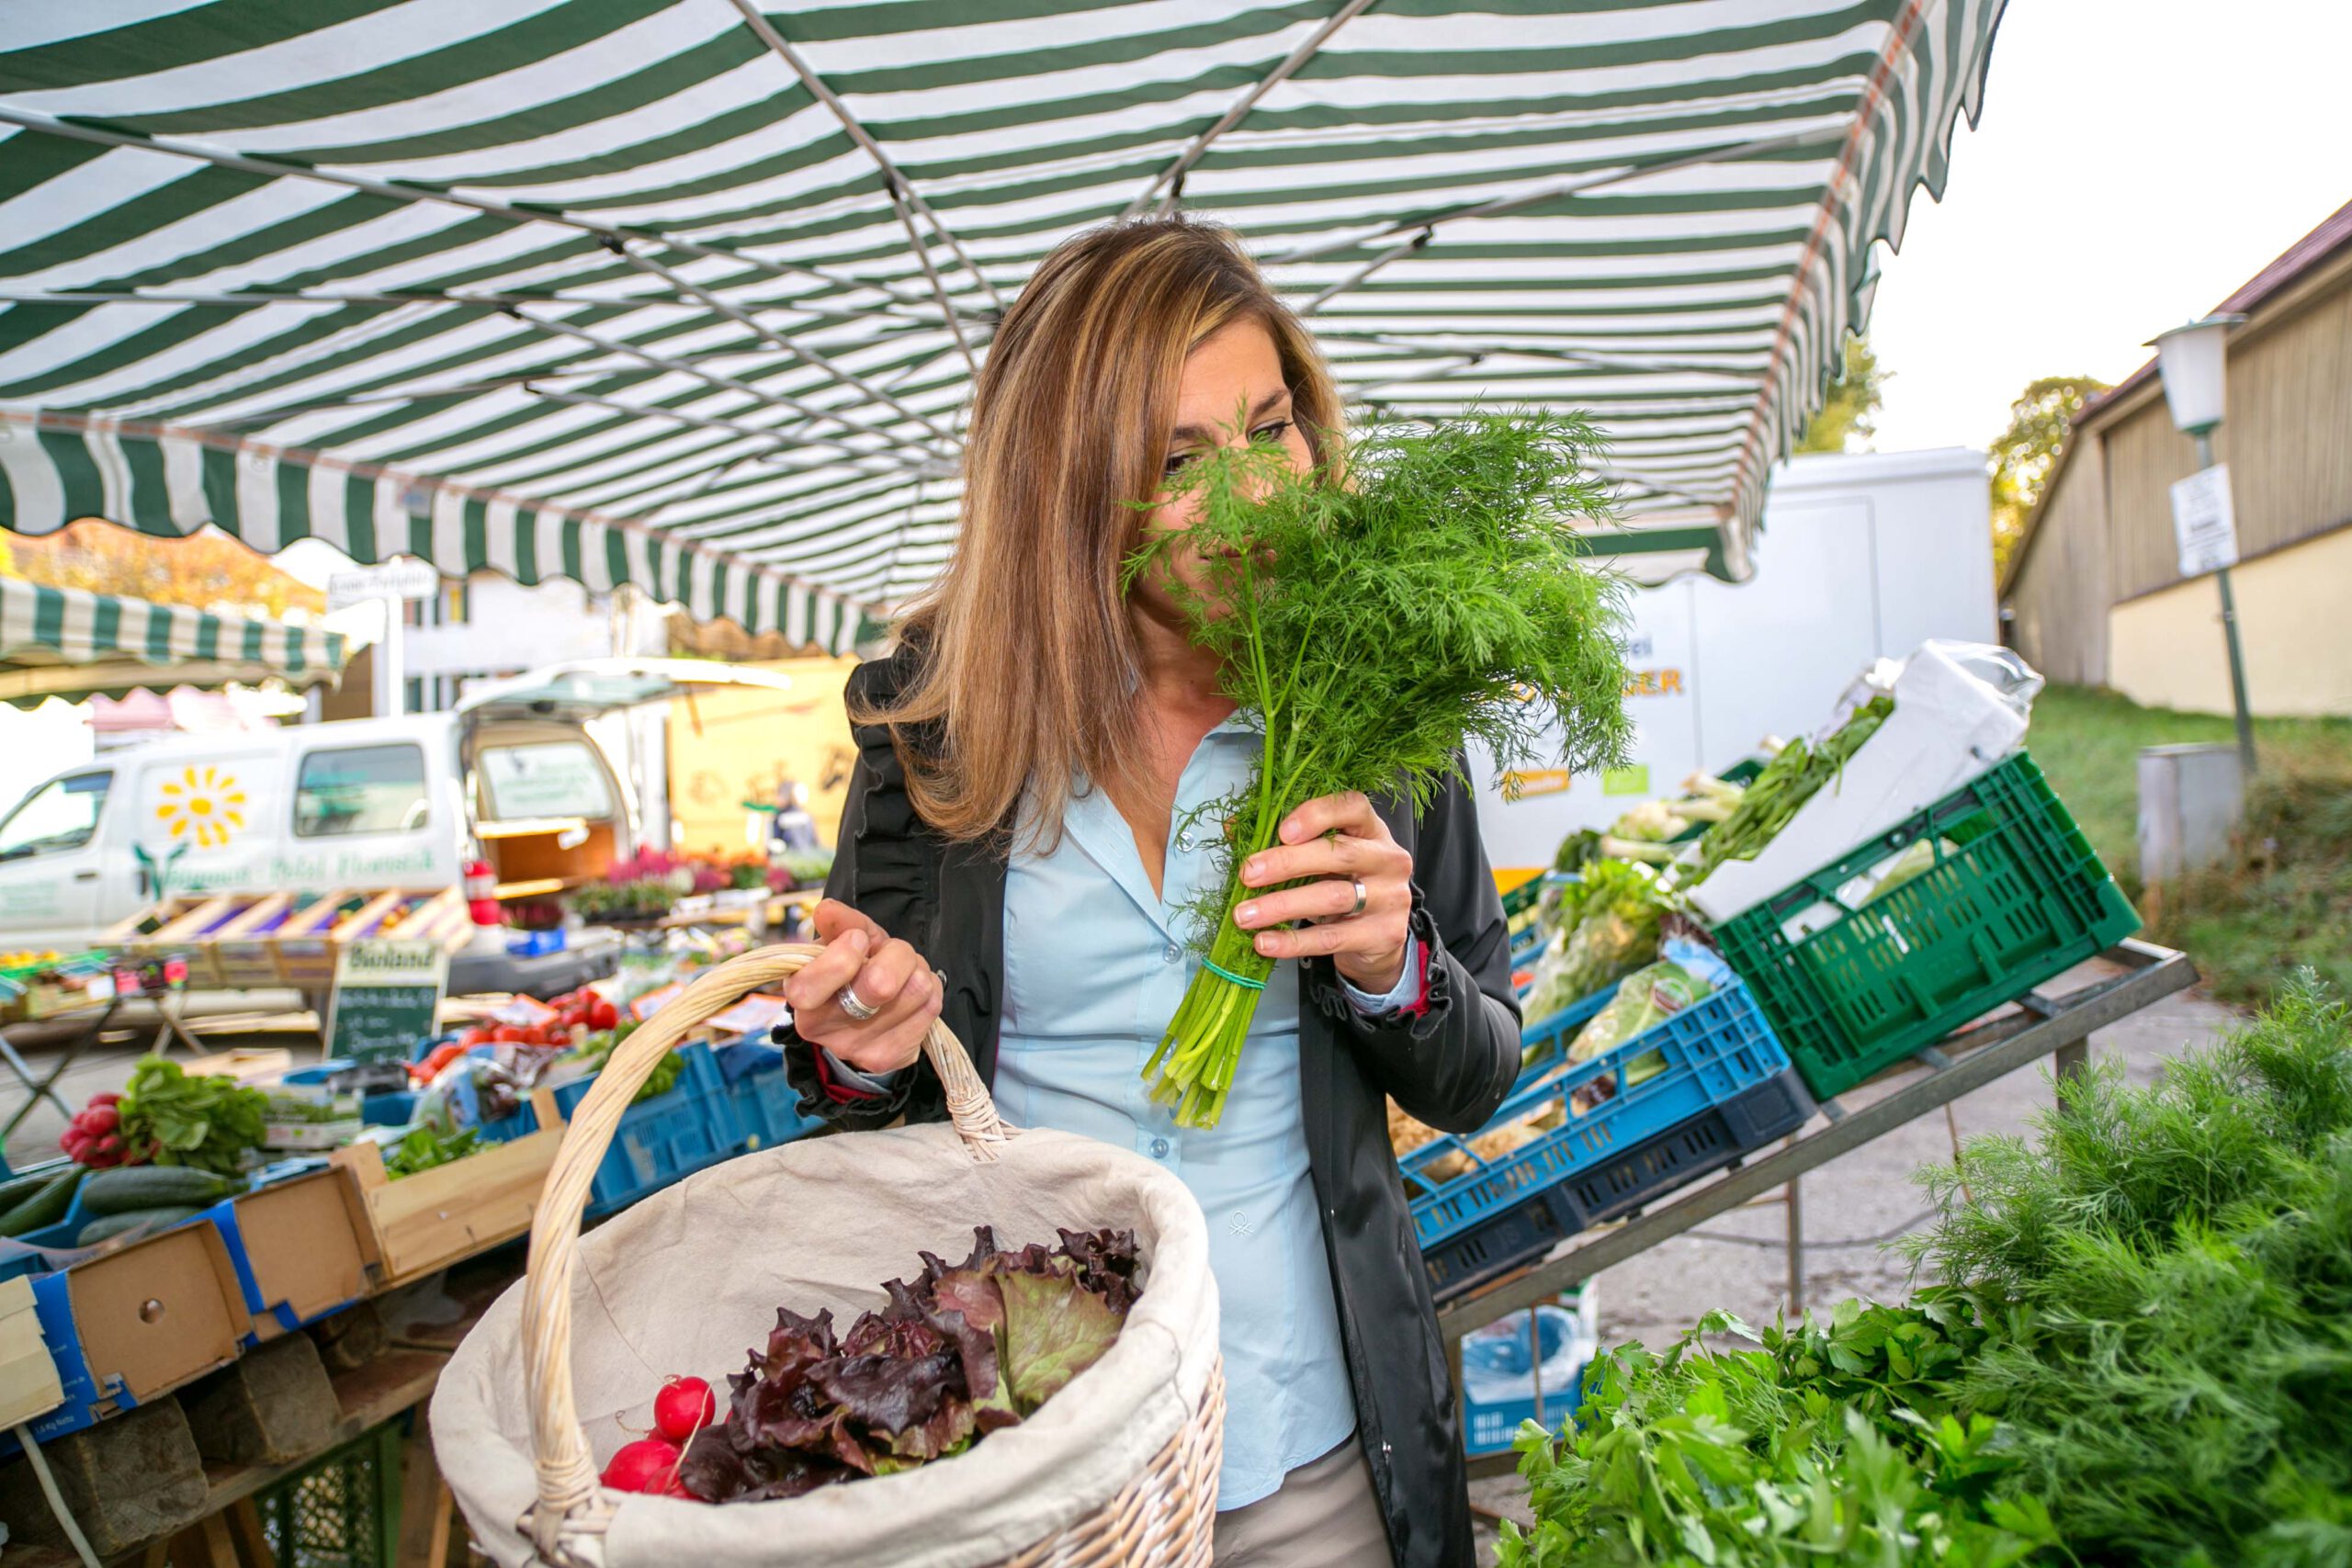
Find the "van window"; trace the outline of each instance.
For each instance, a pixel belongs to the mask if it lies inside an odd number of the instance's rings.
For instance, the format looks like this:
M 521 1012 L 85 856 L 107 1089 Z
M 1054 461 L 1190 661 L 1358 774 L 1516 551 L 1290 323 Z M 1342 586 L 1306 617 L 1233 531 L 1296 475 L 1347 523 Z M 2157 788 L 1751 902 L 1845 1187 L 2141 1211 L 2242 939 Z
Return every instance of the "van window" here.
M 479 758 L 481 780 L 488 794 L 483 818 L 492 821 L 546 818 L 577 817 L 591 820 L 609 820 L 614 808 L 605 770 L 586 741 L 561 740 L 483 748 Z
M 294 807 L 295 833 L 301 838 L 413 830 L 427 823 L 429 809 L 423 750 L 411 742 L 313 750 L 303 758 L 298 776 Z
M 0 861 L 17 860 L 42 853 L 81 848 L 92 840 L 102 814 L 113 775 L 109 770 L 71 775 L 50 782 L 24 801 L 0 825 Z

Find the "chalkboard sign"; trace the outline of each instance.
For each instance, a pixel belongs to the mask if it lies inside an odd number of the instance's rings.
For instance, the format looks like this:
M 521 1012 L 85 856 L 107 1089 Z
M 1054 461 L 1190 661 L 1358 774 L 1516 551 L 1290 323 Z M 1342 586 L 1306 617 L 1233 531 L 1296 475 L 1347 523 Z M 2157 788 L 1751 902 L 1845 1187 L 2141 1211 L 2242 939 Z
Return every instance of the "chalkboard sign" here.
M 446 988 L 448 953 L 436 942 L 360 939 L 345 944 L 338 954 L 326 1033 L 329 1056 L 367 1063 L 406 1060 L 417 1043 L 436 1032 L 438 1005 Z

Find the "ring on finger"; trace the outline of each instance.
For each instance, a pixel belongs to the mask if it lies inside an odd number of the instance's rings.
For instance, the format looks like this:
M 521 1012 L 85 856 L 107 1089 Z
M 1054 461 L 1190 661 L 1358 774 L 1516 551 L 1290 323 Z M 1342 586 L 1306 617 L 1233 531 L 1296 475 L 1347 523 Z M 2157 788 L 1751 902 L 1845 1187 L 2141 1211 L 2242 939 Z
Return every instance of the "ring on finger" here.
M 1346 917 L 1351 919 L 1363 915 L 1368 904 L 1368 893 L 1364 882 L 1359 877 L 1351 879 L 1353 895 L 1353 903 Z
M 854 986 L 846 985 L 836 995 L 835 1000 L 842 1012 L 853 1021 L 862 1022 L 868 1021 L 877 1016 L 880 1010 L 865 1001 L 855 993 Z

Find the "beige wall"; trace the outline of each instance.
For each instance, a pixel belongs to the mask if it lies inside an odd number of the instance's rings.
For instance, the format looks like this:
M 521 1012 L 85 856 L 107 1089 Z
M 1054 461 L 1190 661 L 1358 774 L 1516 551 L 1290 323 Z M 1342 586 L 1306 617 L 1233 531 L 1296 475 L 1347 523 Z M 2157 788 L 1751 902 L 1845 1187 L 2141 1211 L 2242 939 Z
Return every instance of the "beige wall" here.
M 2194 444 L 2174 428 L 2158 384 L 2152 382 L 2084 427 L 2053 484 L 2003 601 L 2014 615 L 2010 636 L 2020 651 L 2053 680 L 2130 689 L 2132 679 L 2161 688 L 2149 661 L 2164 651 L 2156 629 L 2211 614 L 2212 584 L 2179 581 L 2168 487 L 2195 468 Z M 2352 525 L 2352 250 L 2346 250 L 2256 307 L 2254 320 L 2233 333 L 2228 355 L 2228 418 L 2215 435 L 2215 456 L 2228 464 L 2240 550 L 2247 558 L 2290 559 L 2290 547 Z M 2352 615 L 2318 628 L 2322 646 L 2308 675 L 2279 670 L 2278 690 L 2304 690 L 2352 639 Z M 2273 705 L 2257 680 L 2252 696 L 2257 712 L 2312 711 Z M 2130 651 L 2109 638 L 2145 638 Z M 2352 586 L 2340 573 L 2334 585 L 2341 598 Z
M 2352 525 L 2242 564 L 2232 573 L 2252 710 L 2262 715 L 2352 716 Z M 2232 705 L 2216 579 L 2207 576 L 2115 605 L 2107 616 L 2110 665 L 2109 684 L 2143 705 L 2196 712 L 2228 713 Z
M 810 810 L 826 841 L 834 842 L 854 751 L 842 696 L 855 659 L 809 658 L 746 662 L 746 667 L 781 671 L 794 682 L 790 691 L 716 694 L 671 704 L 668 723 L 670 795 L 679 849 L 733 852 L 752 848 L 742 801 L 772 799 L 782 769 L 810 787 Z
M 2019 572 L 2006 604 L 2014 615 L 2008 639 L 2046 679 L 2069 685 L 2104 684 L 2109 657 L 2105 605 L 2109 602 L 2107 523 L 2104 503 L 2104 448 L 2096 438 L 2086 438 L 2080 449 L 2071 454 L 2036 524 L 2030 570 Z

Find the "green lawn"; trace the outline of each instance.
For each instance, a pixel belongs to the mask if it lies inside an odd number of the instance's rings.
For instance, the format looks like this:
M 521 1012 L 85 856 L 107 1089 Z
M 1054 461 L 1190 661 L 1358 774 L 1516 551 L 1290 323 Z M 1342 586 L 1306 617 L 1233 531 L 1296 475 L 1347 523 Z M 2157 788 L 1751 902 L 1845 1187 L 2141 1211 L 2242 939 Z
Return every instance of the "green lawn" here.
M 2154 744 L 2233 740 L 2233 724 L 2227 717 L 2143 708 L 2111 692 L 2052 686 L 2036 702 L 2029 748 L 2120 883 L 2149 921 L 2149 938 L 2188 951 L 2220 998 L 2245 1005 L 2257 1004 L 2293 967 L 2309 964 L 2344 993 L 2352 993 L 2352 719 L 2257 720 L 2255 732 L 2262 772 L 2251 792 L 2239 863 L 2163 888 L 2142 888 L 2136 869 L 2137 753 Z

